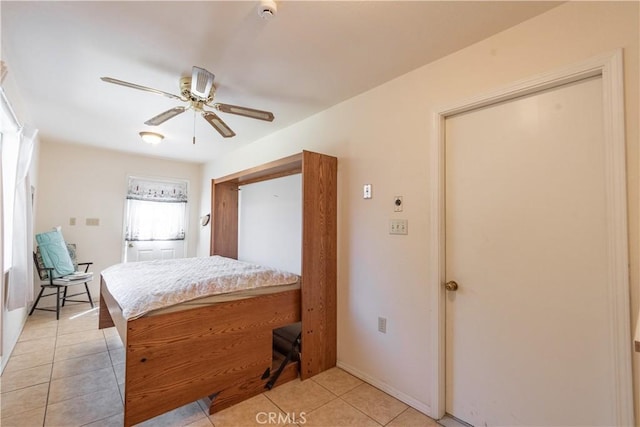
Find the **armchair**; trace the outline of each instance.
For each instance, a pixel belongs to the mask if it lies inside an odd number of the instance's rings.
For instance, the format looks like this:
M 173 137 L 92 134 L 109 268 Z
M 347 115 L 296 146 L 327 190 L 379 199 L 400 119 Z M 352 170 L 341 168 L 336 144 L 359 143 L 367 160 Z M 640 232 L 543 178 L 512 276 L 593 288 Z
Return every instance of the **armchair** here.
M 52 311 L 56 311 L 56 319 L 59 319 L 60 308 L 64 306 L 66 301 L 79 302 L 88 302 L 93 309 L 94 306 L 88 285 L 93 278 L 93 273 L 88 271 L 93 262 L 86 262 L 78 263 L 76 257 L 76 244 L 65 243 L 72 263 L 74 267 L 74 272 L 60 277 L 54 277 L 54 268 L 46 267 L 39 246 L 33 254 L 34 264 L 41 282 L 41 289 L 29 313 L 30 316 L 35 310 Z M 52 295 L 56 295 L 56 306 L 55 310 L 51 308 L 38 308 L 37 306 L 41 298 Z M 68 294 L 68 288 L 77 285 L 84 285 L 84 290 L 73 294 Z M 86 294 L 87 300 L 72 299 L 70 298 Z M 52 289 L 56 291 L 44 294 L 45 289 Z M 83 271 L 80 271 L 80 267 L 84 267 Z

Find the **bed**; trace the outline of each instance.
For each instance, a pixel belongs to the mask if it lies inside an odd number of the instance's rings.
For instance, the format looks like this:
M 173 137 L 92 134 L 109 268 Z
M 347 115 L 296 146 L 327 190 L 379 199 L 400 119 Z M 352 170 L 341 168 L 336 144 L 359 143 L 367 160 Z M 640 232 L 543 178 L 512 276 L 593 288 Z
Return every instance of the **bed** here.
M 302 256 L 302 275 L 298 287 L 277 289 L 270 293 L 245 296 L 240 299 L 201 304 L 195 300 L 181 302 L 179 308 L 157 310 L 133 315 L 120 305 L 110 289 L 112 278 L 101 276 L 99 328 L 115 326 L 123 342 L 125 350 L 125 383 L 124 426 L 130 426 L 199 399 L 209 398 L 211 414 L 264 391 L 270 374 L 280 363 L 272 357 L 272 334 L 274 329 L 296 322 L 302 321 L 302 349 L 299 372 L 303 380 L 336 365 L 336 207 L 337 203 L 336 182 L 337 158 L 304 150 L 304 152 L 224 177 L 212 180 L 211 254 L 237 260 L 238 190 L 241 185 L 298 173 L 302 175 L 303 207 Z M 298 377 L 298 369 L 292 364 L 282 373 L 276 386 Z
M 105 269 L 101 275 L 100 328 L 116 326 L 125 347 L 126 356 L 125 377 L 125 425 L 132 425 L 196 400 L 209 397 L 214 412 L 263 391 L 275 363 L 272 357 L 272 330 L 300 320 L 300 285 L 298 276 L 279 271 L 218 256 L 122 264 Z M 279 381 L 295 378 L 290 375 Z

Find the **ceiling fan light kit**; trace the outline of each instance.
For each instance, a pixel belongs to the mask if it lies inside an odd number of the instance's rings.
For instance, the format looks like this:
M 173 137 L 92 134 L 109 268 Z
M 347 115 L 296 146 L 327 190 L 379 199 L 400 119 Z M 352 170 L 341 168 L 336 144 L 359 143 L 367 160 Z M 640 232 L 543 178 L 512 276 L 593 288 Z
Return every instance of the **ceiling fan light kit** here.
M 148 126 L 157 126 L 174 117 L 188 110 L 200 113 L 207 122 L 224 138 L 229 138 L 237 135 L 214 111 L 204 110 L 208 107 L 222 112 L 270 122 L 274 120 L 274 116 L 271 112 L 233 105 L 213 102 L 215 94 L 214 75 L 206 69 L 194 66 L 191 77 L 183 77 L 179 80 L 180 96 L 159 90 L 109 77 L 101 77 L 102 81 L 153 93 L 187 103 L 188 105 L 175 107 L 161 113 L 144 122 Z M 160 136 L 155 143 L 159 143 L 164 136 L 153 132 L 140 132 L 141 137 L 146 141 L 143 135 L 152 134 Z M 275 4 L 272 0 L 262 3 L 272 3 L 275 11 Z
M 143 141 L 152 145 L 156 145 L 158 144 L 164 139 L 164 135 L 158 133 L 146 131 L 139 132 L 139 134 Z

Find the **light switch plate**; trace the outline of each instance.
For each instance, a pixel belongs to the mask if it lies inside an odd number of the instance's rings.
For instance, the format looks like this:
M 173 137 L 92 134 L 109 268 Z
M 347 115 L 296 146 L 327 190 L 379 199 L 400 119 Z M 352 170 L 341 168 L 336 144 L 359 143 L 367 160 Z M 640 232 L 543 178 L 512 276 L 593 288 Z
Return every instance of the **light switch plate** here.
M 86 218 L 85 224 L 88 226 L 99 226 L 100 224 L 100 219 L 98 218 Z
M 407 235 L 408 233 L 408 220 L 404 219 L 393 219 L 391 220 L 390 221 L 390 225 L 389 234 L 402 235 Z
M 371 184 L 364 184 L 363 189 L 363 198 L 366 199 L 371 199 L 372 197 L 372 188 Z
M 382 333 L 386 333 L 387 329 L 387 319 L 383 317 L 378 317 L 378 331 Z

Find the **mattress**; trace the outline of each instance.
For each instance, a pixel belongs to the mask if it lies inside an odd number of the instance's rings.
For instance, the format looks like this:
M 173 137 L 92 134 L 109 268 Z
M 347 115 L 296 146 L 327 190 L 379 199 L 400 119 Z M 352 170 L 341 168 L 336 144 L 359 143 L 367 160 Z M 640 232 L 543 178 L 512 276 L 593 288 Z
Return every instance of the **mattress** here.
M 219 256 L 150 261 L 116 264 L 101 272 L 106 288 L 120 306 L 124 319 L 131 320 L 149 314 L 191 308 L 195 305 L 208 304 L 293 289 L 299 286 L 299 276 L 285 271 Z
M 167 307 L 154 310 L 145 314 L 145 316 L 150 316 L 190 309 L 203 306 L 255 297 L 284 291 L 300 289 L 300 282 L 299 280 L 294 283 L 285 285 L 268 286 L 251 289 L 220 294 L 199 298 Z

